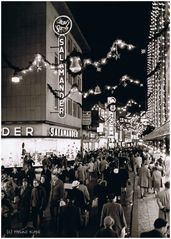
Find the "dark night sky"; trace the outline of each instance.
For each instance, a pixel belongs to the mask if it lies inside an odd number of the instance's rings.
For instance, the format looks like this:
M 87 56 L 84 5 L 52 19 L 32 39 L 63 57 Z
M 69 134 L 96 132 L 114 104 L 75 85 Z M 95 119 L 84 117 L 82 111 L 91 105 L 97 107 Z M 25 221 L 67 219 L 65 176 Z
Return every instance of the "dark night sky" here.
M 98 60 L 106 56 L 106 55 L 113 43 L 116 39 L 122 39 L 127 43 L 135 45 L 136 49 L 131 51 L 123 50 L 120 52 L 121 56 L 119 60 L 111 60 L 103 67 L 101 72 L 96 72 L 95 68 L 89 67 L 84 70 L 83 77 L 83 90 L 85 91 L 99 84 L 102 88 L 105 85 L 113 85 L 118 84 L 121 77 L 126 74 L 135 79 L 139 80 L 143 83 L 145 83 L 145 87 L 141 88 L 132 84 L 124 88 L 124 87 L 117 90 L 113 95 L 120 102 L 124 105 L 129 99 L 133 99 L 143 105 L 142 110 L 144 109 L 146 97 L 146 54 L 142 55 L 140 50 L 146 48 L 148 41 L 148 37 L 150 21 L 151 2 L 117 2 L 67 2 L 68 5 L 83 34 L 87 41 L 91 49 L 89 55 L 91 59 Z M 107 96 L 112 95 L 108 93 L 97 96 L 89 96 L 83 103 L 85 109 L 91 109 L 89 108 L 99 101 L 105 103 Z

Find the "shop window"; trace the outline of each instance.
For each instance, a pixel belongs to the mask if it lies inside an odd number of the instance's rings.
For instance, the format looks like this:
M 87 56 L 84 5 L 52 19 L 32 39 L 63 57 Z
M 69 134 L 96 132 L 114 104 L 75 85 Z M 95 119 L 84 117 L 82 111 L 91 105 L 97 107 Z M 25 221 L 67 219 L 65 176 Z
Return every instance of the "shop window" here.
M 68 114 L 71 115 L 72 115 L 72 101 L 69 97 L 68 99 Z

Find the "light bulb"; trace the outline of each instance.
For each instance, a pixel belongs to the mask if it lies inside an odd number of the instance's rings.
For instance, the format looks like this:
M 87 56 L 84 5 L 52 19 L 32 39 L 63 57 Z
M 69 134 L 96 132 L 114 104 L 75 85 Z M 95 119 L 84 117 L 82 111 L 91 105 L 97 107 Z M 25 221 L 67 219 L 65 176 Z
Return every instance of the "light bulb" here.
M 15 83 L 19 83 L 22 78 L 21 76 L 13 76 L 11 79 L 12 82 Z

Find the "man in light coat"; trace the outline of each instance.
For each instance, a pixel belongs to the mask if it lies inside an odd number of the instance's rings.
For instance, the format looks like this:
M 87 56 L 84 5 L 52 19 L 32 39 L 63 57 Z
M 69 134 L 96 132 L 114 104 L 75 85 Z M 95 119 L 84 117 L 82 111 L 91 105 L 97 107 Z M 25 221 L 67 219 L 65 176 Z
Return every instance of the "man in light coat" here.
M 161 218 L 165 220 L 169 223 L 170 221 L 170 182 L 166 182 L 165 185 L 165 189 L 159 192 L 158 191 L 157 197 L 157 201 L 159 208 L 159 218 Z
M 144 164 L 139 170 L 139 179 L 138 184 L 140 187 L 141 198 L 143 198 L 145 195 L 146 197 L 147 189 L 148 191 L 149 181 L 151 177 L 150 170 L 148 169 L 148 165 Z
M 125 230 L 127 226 L 127 225 L 123 209 L 121 205 L 121 204 L 115 202 L 115 196 L 112 194 L 108 196 L 110 201 L 105 204 L 104 205 L 102 209 L 101 217 L 100 226 L 103 226 L 104 219 L 106 216 L 110 216 L 114 219 L 115 223 L 115 228 L 114 228 L 119 236 L 123 238 L 125 235 Z

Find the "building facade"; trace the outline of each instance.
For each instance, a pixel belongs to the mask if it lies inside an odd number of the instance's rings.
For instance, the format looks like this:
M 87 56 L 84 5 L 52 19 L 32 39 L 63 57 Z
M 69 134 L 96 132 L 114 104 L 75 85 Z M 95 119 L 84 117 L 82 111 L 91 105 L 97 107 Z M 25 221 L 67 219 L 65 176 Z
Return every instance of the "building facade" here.
M 147 94 L 148 100 L 148 105 L 147 114 L 150 124 L 155 127 L 155 131 L 145 137 L 148 140 L 157 140 L 160 145 L 160 140 L 169 135 L 170 107 L 170 79 L 169 81 L 170 73 L 170 67 L 169 69 L 170 61 L 170 51 L 169 20 L 169 13 L 170 9 L 169 2 L 153 2 L 152 4 L 151 21 L 149 37 L 149 42 L 147 56 L 147 76 L 148 74 L 147 82 L 147 86 L 148 90 Z
M 153 2 L 152 6 L 151 19 L 150 32 L 149 37 L 150 41 L 148 47 L 148 70 L 147 74 L 150 75 L 147 80 L 148 88 L 148 115 L 150 119 L 155 127 L 159 127 L 163 125 L 169 118 L 169 111 L 170 113 L 169 104 L 169 59 L 170 49 L 169 44 L 170 40 L 169 35 L 169 2 Z M 149 74 L 155 70 L 152 75 Z
M 4 162 L 20 157 L 21 147 L 22 143 L 25 143 L 27 152 L 33 154 L 44 154 L 49 153 L 62 154 L 66 154 L 69 159 L 73 159 L 81 146 L 82 111 L 81 107 L 82 101 L 82 96 L 76 92 L 61 100 L 55 97 L 49 89 L 48 84 L 55 90 L 60 91 L 59 78 L 61 73 L 55 67 L 60 61 L 60 45 L 59 36 L 54 32 L 53 27 L 54 20 L 59 16 L 64 15 L 68 16 L 72 22 L 72 29 L 65 37 L 66 39 L 63 48 L 65 51 L 65 57 L 69 55 L 74 49 L 80 52 L 83 50 L 89 51 L 89 47 L 70 11 L 66 4 L 62 2 L 4 2 L 2 6 L 2 86 L 2 146 L 10 145 L 9 150 L 1 154 Z M 64 97 L 71 89 L 73 84 L 76 84 L 81 91 L 82 89 L 82 75 L 74 77 L 69 75 L 65 65 L 65 75 L 63 82 L 65 85 L 63 95 Z M 22 71 L 22 80 L 18 83 L 14 83 L 10 80 L 16 68 L 22 69 L 28 66 L 32 61 L 32 64 L 26 72 Z M 39 67 L 34 68 L 34 61 L 35 55 L 39 57 L 39 53 L 50 65 L 45 63 Z M 60 106 L 65 106 L 65 114 L 61 118 L 60 111 Z M 54 68 L 50 67 L 54 65 Z

